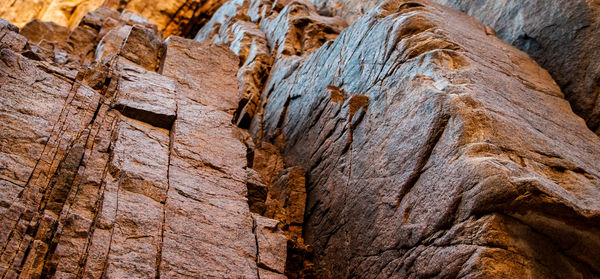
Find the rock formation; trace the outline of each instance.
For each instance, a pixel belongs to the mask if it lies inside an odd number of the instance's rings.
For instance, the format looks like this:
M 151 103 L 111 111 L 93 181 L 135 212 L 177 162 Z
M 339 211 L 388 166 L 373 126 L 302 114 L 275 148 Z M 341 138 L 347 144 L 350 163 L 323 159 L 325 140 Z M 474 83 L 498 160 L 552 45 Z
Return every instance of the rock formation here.
M 163 1 L 155 5 L 139 0 L 99 3 L 92 1 L 40 1 L 41 10 L 27 9 L 33 2 L 16 0 L 2 5 L 0 15 L 22 27 L 0 20 L 0 278 L 560 278 L 600 278 L 600 138 L 591 129 L 596 117 L 576 107 L 592 96 L 593 87 L 576 87 L 594 77 L 594 40 L 568 39 L 579 48 L 590 50 L 585 58 L 562 55 L 560 62 L 531 53 L 531 42 L 520 46 L 550 71 L 541 67 L 524 52 L 500 39 L 513 43 L 505 30 L 497 27 L 508 18 L 483 4 L 477 16 L 504 18 L 488 23 L 498 29 L 499 39 L 492 28 L 463 13 L 425 0 L 347 1 L 338 2 L 297 0 Z M 590 60 L 589 68 L 560 80 L 556 75 L 565 69 L 552 66 L 568 64 L 578 71 L 584 58 Z M 593 38 L 594 24 L 580 33 Z M 62 7 L 61 19 L 50 7 Z M 529 13 L 531 3 L 517 11 Z
M 226 48 L 171 36 L 164 44 L 157 27 L 128 13 L 119 14 L 108 9 L 100 9 L 86 16 L 78 28 L 64 36 L 55 31 L 56 25 L 31 22 L 23 30 L 35 30 L 29 40 L 16 32 L 16 27 L 3 21 L 0 58 L 2 103 L 2 228 L 0 236 L 2 243 L 1 271 L 3 278 L 98 278 L 213 277 L 256 278 L 262 271 L 276 278 L 284 272 L 287 254 L 287 238 L 278 227 L 279 221 L 251 214 L 247 200 L 247 183 L 257 176 L 248 166 L 248 134 L 230 123 L 237 104 L 237 80 L 238 58 Z M 71 46 L 81 28 L 95 34 L 89 42 L 93 50 L 80 57 L 75 54 L 84 48 Z M 40 36 L 53 41 L 37 40 Z
M 600 2 L 594 1 L 578 0 L 574 1 L 554 0 L 550 2 L 544 0 L 524 1 L 511 1 L 505 0 L 487 1 L 431 0 L 434 2 L 452 7 L 475 17 L 490 27 L 487 32 L 494 33 L 500 38 L 527 53 L 551 74 L 564 92 L 566 98 L 570 103 L 575 113 L 584 118 L 591 129 L 600 135 Z M 352 23 L 372 8 L 379 5 L 380 1 L 366 0 L 314 0 L 317 5 L 329 13 L 342 16 Z

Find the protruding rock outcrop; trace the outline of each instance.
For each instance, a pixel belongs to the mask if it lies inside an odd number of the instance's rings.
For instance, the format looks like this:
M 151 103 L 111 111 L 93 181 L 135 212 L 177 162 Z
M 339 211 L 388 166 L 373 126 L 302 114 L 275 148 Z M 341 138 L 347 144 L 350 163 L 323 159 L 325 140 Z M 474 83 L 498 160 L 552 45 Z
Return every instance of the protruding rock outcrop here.
M 562 89 L 574 112 L 586 120 L 588 127 L 600 136 L 600 6 L 598 2 L 582 0 L 570 1 L 560 0 L 508 1 L 504 0 L 493 1 L 433 0 L 431 1 L 451 7 L 466 13 L 480 20 L 487 25 L 486 30 L 527 53 L 551 74 Z M 341 16 L 350 22 L 354 22 L 372 8 L 380 4 L 380 1 L 366 0 L 314 0 L 316 5 L 331 14 Z
M 251 214 L 247 186 L 252 180 L 261 185 L 261 178 L 250 178 L 248 133 L 232 125 L 233 113 L 239 103 L 237 85 L 238 57 L 225 47 L 171 36 L 164 44 L 158 28 L 140 16 L 102 8 L 87 15 L 78 29 L 71 31 L 54 24 L 34 21 L 26 25 L 21 36 L 15 26 L 2 22 L 0 60 L 1 124 L 0 180 L 2 187 L 0 202 L 0 275 L 4 278 L 200 278 L 204 277 L 259 278 L 261 273 L 280 278 L 285 271 L 288 239 L 275 220 Z M 83 47 L 76 47 L 75 38 L 80 29 L 90 32 L 89 39 Z
M 107 1 L 106 6 L 84 14 L 96 2 L 55 0 L 47 8 L 13 16 L 34 18 L 60 7 L 61 18 L 75 28 L 38 20 L 30 21 L 21 28 L 0 20 L 0 278 L 285 278 L 600 278 L 600 140 L 573 111 L 549 73 L 521 51 L 495 37 L 493 29 L 462 13 L 422 0 L 353 1 L 329 2 L 250 0 L 215 1 Z M 0 7 L 0 15 L 26 5 L 22 0 Z M 166 34 L 197 35 L 192 40 Z M 357 3 L 357 9 L 348 9 L 347 3 Z M 147 18 L 127 10 L 141 11 Z
M 549 74 L 523 53 L 486 32 L 487 28 L 472 18 L 426 1 L 387 1 L 355 22 L 335 40 L 302 58 L 281 58 L 276 61 L 262 96 L 262 117 L 254 117 L 250 130 L 260 141 L 282 140 L 283 163 L 304 167 L 308 172 L 307 199 L 304 233 L 307 242 L 314 247 L 317 277 L 327 278 L 338 277 L 388 278 L 393 277 L 519 277 L 525 274 L 532 277 L 594 278 L 600 274 L 597 262 L 600 239 L 598 223 L 600 215 L 600 140 L 571 109 Z M 353 99 L 360 94 L 368 97 L 368 102 Z
M 495 29 L 498 37 L 526 52 L 543 67 L 549 71 L 563 91 L 566 99 L 570 102 L 574 112 L 586 120 L 587 125 L 600 136 L 600 2 L 580 0 L 574 1 L 554 0 L 551 5 L 546 1 L 527 1 L 523 2 L 503 1 L 487 1 L 481 5 L 475 5 L 471 2 L 451 0 L 436 0 L 436 2 L 455 8 L 475 17 Z
M 243 62 L 238 74 L 240 96 L 241 100 L 235 116 L 236 122 L 240 127 L 247 128 L 251 120 L 257 113 L 264 85 L 272 66 L 273 61 L 285 57 L 293 57 L 307 55 L 319 48 L 326 42 L 335 39 L 341 30 L 347 27 L 346 21 L 338 17 L 328 17 L 319 15 L 312 2 L 295 0 L 286 5 L 282 1 L 248 0 L 234 0 L 226 3 L 217 11 L 213 17 L 199 32 L 195 39 L 199 41 L 210 41 L 229 45 L 231 50 L 235 52 Z

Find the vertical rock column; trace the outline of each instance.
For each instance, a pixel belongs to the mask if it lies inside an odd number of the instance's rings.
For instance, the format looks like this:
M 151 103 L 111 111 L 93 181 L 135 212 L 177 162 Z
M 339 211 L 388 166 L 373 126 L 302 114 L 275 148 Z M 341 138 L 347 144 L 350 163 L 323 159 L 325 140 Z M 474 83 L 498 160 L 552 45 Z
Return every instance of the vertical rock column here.
M 169 187 L 165 208 L 165 220 L 162 251 L 161 276 L 166 278 L 204 276 L 243 278 L 257 278 L 256 256 L 257 250 L 252 221 L 246 197 L 246 147 L 236 136 L 237 128 L 232 125 L 232 114 L 237 104 L 237 81 L 235 77 L 238 66 L 238 58 L 226 48 L 171 36 L 166 43 L 166 51 L 160 73 L 179 81 L 177 96 L 178 116 L 172 131 L 170 164 L 169 169 Z
M 237 88 L 238 57 L 225 47 L 173 37 L 163 45 L 161 33 L 145 19 L 130 13 L 117 14 L 109 9 L 100 9 L 84 17 L 80 31 L 89 29 L 94 39 L 80 45 L 72 43 L 75 31 L 52 37 L 55 26 L 40 22 L 31 22 L 22 36 L 15 26 L 0 21 L 0 102 L 3 106 L 0 116 L 0 278 L 282 278 L 286 264 L 287 242 L 279 221 L 251 214 L 248 198 L 248 186 L 258 175 L 248 167 L 253 161 L 247 149 L 253 146 L 248 133 L 232 124 L 233 114 L 240 100 Z M 64 53 L 68 59 L 57 59 L 56 53 Z

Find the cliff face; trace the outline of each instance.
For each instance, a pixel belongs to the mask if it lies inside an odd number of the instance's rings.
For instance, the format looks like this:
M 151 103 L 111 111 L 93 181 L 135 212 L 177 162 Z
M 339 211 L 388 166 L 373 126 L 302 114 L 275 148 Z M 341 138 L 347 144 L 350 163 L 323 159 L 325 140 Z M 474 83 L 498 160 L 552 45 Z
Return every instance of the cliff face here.
M 94 56 L 75 56 L 83 47 L 72 47 L 80 28 L 51 43 L 43 40 L 36 44 L 15 32 L 16 28 L 5 22 L 2 27 L 1 75 L 2 85 L 2 231 L 2 276 L 7 277 L 35 278 L 44 277 L 71 278 L 155 278 L 221 276 L 252 278 L 261 273 L 284 273 L 287 239 L 278 226 L 279 222 L 250 212 L 247 200 L 247 183 L 260 179 L 257 173 L 248 167 L 249 136 L 230 122 L 237 103 L 237 78 L 238 58 L 226 48 L 171 36 L 165 43 L 155 26 L 130 14 L 101 9 L 87 15 L 80 27 L 102 39 L 88 42 Z M 56 26 L 33 23 L 37 31 L 55 34 Z
M 543 0 L 525 1 L 498 0 L 492 1 L 436 0 L 431 1 L 454 8 L 475 17 L 493 28 L 498 37 L 528 54 L 551 74 L 561 88 L 575 113 L 586 120 L 588 127 L 600 135 L 600 2 L 587 0 L 566 1 L 560 0 L 547 1 Z M 380 4 L 380 1 L 362 0 L 314 0 L 317 5 L 329 13 L 342 16 L 352 23 L 372 8 Z
M 154 5 L 141 1 L 111 2 L 86 14 L 100 3 L 69 1 L 62 19 L 49 18 L 56 23 L 30 19 L 51 14 L 52 8 L 27 10 L 32 1 L 9 1 L 0 14 L 22 27 L 0 20 L 0 277 L 5 278 L 540 278 L 600 278 L 600 138 L 586 124 L 571 108 L 577 95 L 589 99 L 593 85 L 576 94 L 541 67 L 525 53 L 497 38 L 492 28 L 463 13 L 426 1 L 348 2 L 233 0 L 226 2 L 163 1 Z M 568 42 L 596 54 L 576 37 Z M 579 56 L 555 63 L 583 63 Z M 592 59 L 583 80 L 594 76 Z M 195 36 L 192 40 L 164 34 Z M 584 33 L 593 37 L 593 25 Z

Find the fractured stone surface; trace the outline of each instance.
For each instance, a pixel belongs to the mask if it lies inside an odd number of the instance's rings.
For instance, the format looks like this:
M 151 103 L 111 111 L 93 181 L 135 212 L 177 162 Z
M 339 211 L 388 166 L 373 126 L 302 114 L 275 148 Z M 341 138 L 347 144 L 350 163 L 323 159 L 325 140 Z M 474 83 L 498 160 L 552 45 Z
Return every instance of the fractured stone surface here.
M 597 224 L 600 211 L 599 140 L 572 111 L 549 74 L 524 54 L 486 32 L 485 26 L 464 15 L 425 1 L 388 1 L 355 22 L 332 43 L 328 43 L 302 60 L 284 58 L 276 62 L 262 97 L 263 117 L 252 120 L 251 132 L 265 140 L 284 138 L 283 156 L 285 163 L 306 168 L 309 174 L 305 232 L 306 242 L 314 246 L 318 277 L 426 277 L 438 274 L 443 277 L 517 277 L 524 273 L 534 277 L 596 277 L 600 268 L 596 263 L 600 232 Z M 368 105 L 353 105 L 353 97 L 359 95 L 368 97 Z M 448 234 L 469 236 L 453 238 Z
M 574 112 L 553 77 L 524 53 L 495 37 L 493 29 L 462 13 L 425 1 L 299 1 L 244 0 L 220 1 L 165 1 L 148 6 L 147 1 L 106 1 L 108 7 L 141 11 L 142 15 L 103 7 L 86 14 L 98 2 L 57 0 L 15 15 L 21 18 L 52 17 L 73 29 L 37 20 L 18 26 L 0 20 L 0 278 L 277 278 L 600 278 L 600 167 L 600 140 Z M 0 9 L 0 15 L 31 4 L 14 0 Z M 533 40 L 525 38 L 521 48 L 532 54 Z M 480 16 L 487 17 L 491 3 L 482 3 Z M 594 54 L 592 48 L 573 38 L 572 43 Z M 585 37 L 594 30 L 591 22 L 579 32 Z M 516 11 L 524 15 L 533 4 L 526 3 Z M 181 34 L 191 37 L 198 31 L 194 40 L 168 35 Z
M 248 134 L 232 124 L 233 112 L 238 101 L 236 73 L 238 69 L 238 58 L 225 47 L 172 37 L 163 45 L 156 27 L 140 16 L 129 13 L 115 14 L 104 8 L 88 14 L 80 27 L 95 34 L 83 53 L 74 48 L 74 31 L 64 36 L 50 36 L 55 25 L 39 22 L 29 23 L 25 38 L 14 25 L 1 21 L 3 39 L 0 52 L 0 85 L 2 112 L 0 194 L 1 240 L 0 275 L 4 278 L 203 278 L 259 278 L 259 247 L 263 253 L 260 263 L 281 277 L 285 267 L 287 238 L 281 233 L 275 242 L 269 232 L 255 229 L 247 198 L 248 168 L 247 148 Z M 57 51 L 79 58 L 67 63 L 55 58 Z M 256 233 L 261 233 L 262 247 L 257 246 Z M 277 222 L 262 216 L 262 224 Z M 160 63 L 161 74 L 154 72 Z

